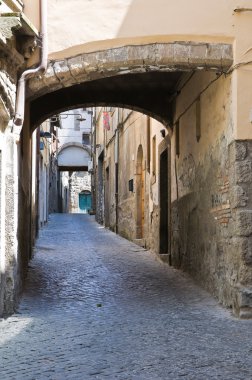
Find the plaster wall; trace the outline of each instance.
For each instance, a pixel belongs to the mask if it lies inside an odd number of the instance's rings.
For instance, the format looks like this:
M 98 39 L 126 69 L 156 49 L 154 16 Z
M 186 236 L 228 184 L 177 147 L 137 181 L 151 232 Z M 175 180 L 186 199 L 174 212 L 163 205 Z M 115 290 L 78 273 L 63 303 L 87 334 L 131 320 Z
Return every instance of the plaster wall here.
M 23 10 L 26 16 L 30 21 L 36 28 L 38 30 L 40 30 L 40 0 L 25 0 L 23 1 L 24 5 L 24 10 Z
M 226 41 L 238 38 L 240 45 L 236 47 L 239 58 L 251 45 L 251 40 L 247 33 L 251 28 L 251 17 L 250 13 L 243 14 L 235 13 L 234 9 L 241 7 L 249 8 L 251 4 L 249 0 L 215 0 L 206 3 L 199 0 L 193 0 L 189 2 L 185 0 L 174 1 L 158 0 L 126 0 L 122 1 L 108 0 L 75 0 L 70 3 L 66 0 L 51 0 L 48 9 L 50 52 L 55 52 L 72 47 L 72 55 L 78 52 L 79 47 L 73 45 L 84 45 L 81 49 L 85 48 L 89 51 L 99 50 L 103 47 L 111 47 L 134 42 L 138 44 L 150 42 L 164 42 L 175 37 L 184 40 L 182 36 L 192 36 L 199 41 Z M 63 21 L 66 14 L 68 18 L 68 25 Z M 28 0 L 26 7 L 28 13 L 28 5 L 32 0 Z

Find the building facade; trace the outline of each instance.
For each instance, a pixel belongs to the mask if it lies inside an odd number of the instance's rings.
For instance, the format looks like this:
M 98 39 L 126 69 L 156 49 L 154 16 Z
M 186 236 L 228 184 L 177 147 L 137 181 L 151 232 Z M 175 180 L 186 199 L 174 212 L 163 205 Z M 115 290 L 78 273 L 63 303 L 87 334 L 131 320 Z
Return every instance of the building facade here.
M 55 142 L 52 152 L 51 166 L 54 166 L 54 173 L 51 171 L 50 192 L 50 197 L 51 201 L 50 212 L 87 213 L 91 208 L 91 177 L 88 171 L 88 164 L 91 160 L 91 141 L 92 111 L 84 109 L 75 109 L 70 111 L 62 113 L 51 118 L 51 132 Z

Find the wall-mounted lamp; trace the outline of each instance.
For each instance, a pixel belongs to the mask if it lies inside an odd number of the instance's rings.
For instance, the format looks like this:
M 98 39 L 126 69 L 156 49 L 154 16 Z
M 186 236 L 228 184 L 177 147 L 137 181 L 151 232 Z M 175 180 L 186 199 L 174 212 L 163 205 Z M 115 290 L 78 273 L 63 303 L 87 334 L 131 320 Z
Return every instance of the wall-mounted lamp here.
M 49 138 L 53 137 L 52 136 L 50 132 L 48 132 L 40 131 L 40 137 Z
M 65 119 L 69 116 L 79 116 L 76 119 L 76 120 L 81 122 L 86 120 L 87 119 L 83 117 L 82 114 L 78 113 L 63 113 L 65 114 L 55 115 L 50 118 L 51 122 L 55 122 L 59 121 L 63 119 Z

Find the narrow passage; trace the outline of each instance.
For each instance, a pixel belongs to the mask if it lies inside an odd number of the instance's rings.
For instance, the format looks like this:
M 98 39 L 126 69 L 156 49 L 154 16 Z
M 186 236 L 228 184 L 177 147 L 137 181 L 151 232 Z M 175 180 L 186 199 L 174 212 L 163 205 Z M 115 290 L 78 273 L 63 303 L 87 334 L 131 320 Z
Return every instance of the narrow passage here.
M 188 379 L 199 380 L 206 379 L 237 380 L 252 379 L 252 321 L 241 321 L 234 318 L 204 291 L 198 288 L 185 274 L 170 268 L 156 259 L 154 255 L 101 227 L 89 215 L 67 214 L 55 214 L 50 217 L 49 225 L 43 229 L 37 242 L 35 258 L 31 261 L 24 295 L 18 312 L 6 320 L 0 320 L 0 380 L 16 379 L 20 380 L 63 379 L 85 380 L 94 379 L 147 380 Z

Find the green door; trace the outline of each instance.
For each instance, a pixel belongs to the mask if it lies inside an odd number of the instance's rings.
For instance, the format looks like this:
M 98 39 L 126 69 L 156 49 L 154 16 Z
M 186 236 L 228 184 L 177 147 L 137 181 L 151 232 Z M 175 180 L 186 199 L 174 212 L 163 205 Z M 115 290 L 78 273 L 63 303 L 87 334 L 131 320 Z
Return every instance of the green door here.
M 88 213 L 88 209 L 89 211 L 91 208 L 91 193 L 89 192 L 83 192 L 79 194 L 79 206 L 80 210 L 84 213 Z

